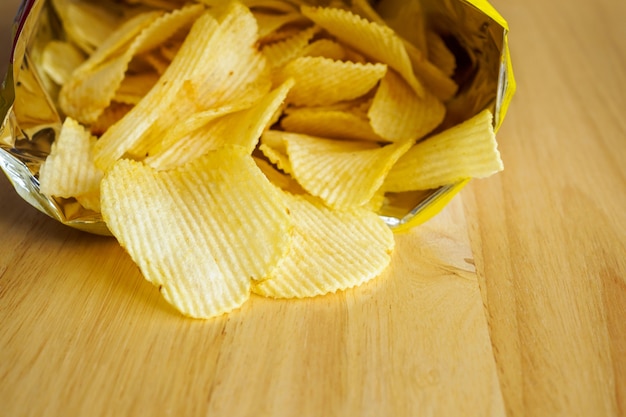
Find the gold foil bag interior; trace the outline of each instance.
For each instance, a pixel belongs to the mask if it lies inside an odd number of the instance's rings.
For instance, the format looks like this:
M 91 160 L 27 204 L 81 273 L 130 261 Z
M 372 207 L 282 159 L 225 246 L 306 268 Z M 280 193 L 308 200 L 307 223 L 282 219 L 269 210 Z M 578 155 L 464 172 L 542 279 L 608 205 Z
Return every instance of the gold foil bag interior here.
M 82 208 L 76 201 L 51 198 L 40 193 L 38 179 L 39 168 L 49 153 L 51 145 L 60 129 L 62 117 L 53 98 L 56 92 L 39 67 L 43 46 L 51 40 L 64 38 L 63 32 L 49 0 L 24 0 L 14 23 L 14 44 L 10 64 L 0 94 L 0 166 L 22 198 L 40 211 L 69 226 L 96 234 L 110 234 L 99 214 Z M 467 119 L 487 108 L 493 111 L 496 129 L 501 123 L 515 88 L 507 42 L 508 25 L 486 0 L 381 0 L 372 2 L 374 6 L 397 7 L 399 14 L 413 2 L 419 2 L 428 28 L 440 34 L 452 48 L 457 58 L 457 68 L 453 77 L 459 85 L 458 93 L 447 103 L 448 111 L 447 124 L 457 123 Z M 410 228 L 426 221 L 439 212 L 468 181 L 432 190 L 388 195 L 387 201 L 380 214 L 391 227 L 398 231 Z M 309 0 L 311 4 L 325 4 L 329 1 Z M 75 0 L 80 1 L 100 3 L 95 0 Z

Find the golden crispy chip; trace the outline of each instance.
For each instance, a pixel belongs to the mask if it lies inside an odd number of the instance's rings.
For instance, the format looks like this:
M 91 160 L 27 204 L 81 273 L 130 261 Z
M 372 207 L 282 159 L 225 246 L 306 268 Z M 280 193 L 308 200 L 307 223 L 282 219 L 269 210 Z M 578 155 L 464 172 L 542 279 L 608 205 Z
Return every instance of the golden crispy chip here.
M 288 97 L 288 102 L 300 106 L 306 106 L 327 105 L 357 98 L 366 94 L 374 88 L 387 71 L 386 65 L 380 64 L 363 64 L 339 61 L 320 57 L 301 57 L 292 61 L 278 71 L 275 75 L 275 82 L 281 83 L 290 78 L 294 78 L 296 82 Z
M 92 71 L 107 61 L 124 54 L 126 49 L 141 32 L 155 22 L 164 13 L 157 11 L 146 12 L 141 13 L 129 19 L 118 27 L 108 36 L 103 41 L 97 45 L 97 49 L 90 54 L 88 59 L 83 64 L 80 68 L 81 72 L 87 73 Z
M 40 189 L 43 194 L 56 197 L 69 198 L 88 193 L 94 192 L 98 190 L 103 173 L 94 166 L 93 159 L 93 148 L 96 140 L 87 129 L 74 120 L 68 117 L 64 122 L 58 136 L 52 145 L 50 154 L 42 165 L 39 174 Z
M 380 275 L 389 264 L 395 243 L 393 235 L 388 226 L 373 212 L 362 209 L 356 209 L 349 211 L 333 211 L 324 206 L 322 202 L 311 197 L 286 195 L 289 210 L 293 218 L 295 227 L 292 247 L 287 256 L 269 276 L 266 280 L 254 283 L 252 291 L 263 296 L 275 298 L 296 298 L 313 297 L 351 288 L 362 284 Z
M 336 37 L 342 42 L 372 59 L 373 61 L 383 63 L 396 70 L 407 82 L 420 98 L 424 93 L 424 87 L 414 74 L 411 62 L 402 39 L 395 34 L 389 27 L 367 20 L 347 10 L 333 8 L 309 7 L 302 7 L 302 13 L 313 21 Z
M 269 64 L 273 68 L 278 68 L 302 54 L 306 47 L 317 31 L 317 28 L 310 28 L 300 31 L 286 39 L 266 45 L 261 49 L 267 59 Z
M 384 187 L 386 191 L 395 192 L 430 189 L 445 185 L 452 184 L 470 178 L 484 178 L 502 170 L 503 166 L 498 150 L 492 123 L 493 117 L 490 111 L 485 110 L 472 118 L 443 132 L 422 141 L 409 150 L 397 163 L 390 172 L 385 182 Z
M 285 191 L 287 191 L 292 194 L 305 194 L 306 192 L 291 176 L 280 171 L 272 164 L 264 159 L 263 159 L 254 156 L 255 162 L 271 183 Z
M 270 83 L 265 58 L 255 47 L 256 39 L 256 22 L 249 10 L 237 2 L 232 2 L 219 22 L 207 12 L 197 19 L 179 52 L 159 82 L 130 113 L 101 137 L 96 146 L 96 164 L 105 170 L 126 153 L 142 159 L 150 149 L 158 143 L 169 129 L 194 112 L 210 110 L 242 100 L 248 101 L 255 97 L 260 97 L 269 91 Z
M 267 129 L 274 119 L 274 115 L 281 107 L 290 89 L 293 85 L 293 80 L 289 80 L 268 94 L 248 109 L 230 113 L 217 118 L 204 126 L 168 146 L 161 147 L 150 150 L 151 155 L 146 159 L 146 163 L 156 168 L 161 169 L 173 168 L 194 159 L 210 150 L 216 149 L 226 145 L 237 145 L 245 149 L 249 154 L 253 152 L 263 132 Z
M 279 169 L 287 174 L 292 174 L 293 171 L 287 153 L 286 143 L 284 139 L 284 133 L 280 131 L 270 130 L 264 133 L 261 138 L 259 149 L 267 159 Z
M 289 158 L 286 153 L 280 151 L 264 143 L 260 144 L 259 149 L 268 160 L 278 168 L 278 169 L 287 174 L 292 174 L 293 170 L 290 163 Z
M 364 205 L 362 207 L 375 213 L 379 213 L 387 201 L 386 191 L 385 193 L 384 187 L 380 187 L 376 192 L 370 201 Z
M 411 142 L 399 143 L 382 147 L 371 142 L 342 141 L 325 139 L 305 135 L 283 132 L 283 138 L 287 145 L 287 150 L 294 177 L 309 193 L 322 199 L 332 208 L 343 209 L 359 207 L 368 203 L 382 185 L 387 174 L 396 161 L 410 148 Z
M 446 111 L 445 106 L 433 95 L 426 91 L 422 98 L 418 97 L 403 79 L 393 71 L 389 71 L 381 82 L 368 113 L 373 130 L 379 135 L 389 141 L 396 142 L 419 139 L 433 130 L 443 121 Z
M 121 85 L 130 62 L 134 56 L 154 48 L 163 42 L 181 28 L 190 24 L 203 10 L 202 5 L 192 5 L 158 17 L 145 27 L 121 54 L 106 60 L 94 66 L 94 61 L 91 57 L 80 67 L 76 71 L 71 79 L 63 86 L 59 98 L 60 106 L 66 114 L 86 124 L 91 123 L 97 119 L 102 111 L 106 108 L 115 97 L 115 93 Z
M 153 167 L 163 169 L 167 166 L 170 168 L 183 164 L 178 164 L 176 158 L 187 153 L 187 144 L 182 142 L 190 140 L 189 135 L 197 136 L 199 141 L 210 140 L 210 128 L 206 127 L 212 122 L 226 115 L 249 107 L 250 103 L 237 103 L 233 106 L 229 105 L 200 112 L 191 114 L 188 118 L 181 120 L 179 124 L 173 126 L 166 132 L 164 137 L 147 152 L 146 162 Z
M 293 12 L 282 14 L 259 12 L 254 12 L 254 15 L 257 21 L 259 38 L 263 38 L 287 25 L 299 25 L 306 24 L 308 21 L 302 17 L 301 13 Z
M 337 139 L 358 140 L 363 140 L 377 142 L 385 142 L 386 140 L 374 132 L 368 120 L 352 112 L 336 110 L 330 110 L 315 108 L 306 108 L 297 108 L 281 119 L 281 127 L 286 131 L 314 136 Z
M 42 62 L 41 66 L 43 70 L 56 84 L 61 85 L 65 84 L 72 74 L 84 61 L 85 57 L 81 51 L 77 49 L 74 45 L 68 42 L 53 40 L 46 45 L 42 55 Z
M 111 35 L 125 20 L 127 10 L 124 9 L 123 5 L 116 4 L 112 1 L 102 0 L 97 3 L 85 0 L 52 0 L 52 4 L 60 19 L 64 29 L 70 41 L 87 53 L 91 53 L 100 45 L 108 39 Z
M 121 160 L 114 165 L 102 182 L 102 213 L 108 227 L 138 265 L 146 279 L 158 287 L 164 298 L 185 315 L 197 318 L 214 317 L 238 308 L 248 299 L 252 279 L 264 278 L 274 269 L 289 249 L 292 227 L 284 199 L 277 188 L 270 183 L 243 148 L 226 147 L 210 153 L 179 169 L 168 171 L 156 171 L 140 162 Z
M 337 42 L 330 39 L 319 39 L 308 45 L 302 52 L 302 56 L 317 57 L 322 57 L 338 61 L 347 60 L 347 51 L 342 45 Z
M 99 189 L 93 192 L 80 195 L 78 195 L 75 197 L 77 201 L 83 208 L 99 213 L 101 212 L 100 197 L 100 191 Z

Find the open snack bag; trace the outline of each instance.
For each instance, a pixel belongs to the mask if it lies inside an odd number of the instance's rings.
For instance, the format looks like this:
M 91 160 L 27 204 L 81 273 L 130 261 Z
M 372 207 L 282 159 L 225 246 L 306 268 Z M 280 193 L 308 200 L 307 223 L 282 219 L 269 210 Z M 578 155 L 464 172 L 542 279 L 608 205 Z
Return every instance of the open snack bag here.
M 507 43 L 507 22 L 484 0 L 320 0 L 25 0 L 17 16 L 11 63 L 1 92 L 0 165 L 18 192 L 28 203 L 64 224 L 93 233 L 115 236 L 166 300 L 187 316 L 206 319 L 238 308 L 252 293 L 275 298 L 312 297 L 356 286 L 378 276 L 389 263 L 394 244 L 393 232 L 409 229 L 433 217 L 471 178 L 484 178 L 503 170 L 495 135 L 515 89 Z

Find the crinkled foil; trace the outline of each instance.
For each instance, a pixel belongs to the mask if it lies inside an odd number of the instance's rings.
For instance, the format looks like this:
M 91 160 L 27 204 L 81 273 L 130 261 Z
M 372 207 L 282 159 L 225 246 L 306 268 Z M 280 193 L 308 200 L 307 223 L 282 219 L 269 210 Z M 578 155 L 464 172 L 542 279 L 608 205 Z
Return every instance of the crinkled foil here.
M 60 39 L 64 37 L 50 0 L 23 0 L 14 24 L 13 46 L 10 65 L 0 93 L 0 166 L 22 198 L 40 211 L 69 226 L 92 233 L 107 235 L 108 231 L 100 215 L 82 208 L 76 201 L 47 197 L 39 192 L 38 173 L 63 122 L 53 98 L 57 94 L 42 72 L 37 69 L 42 47 L 52 39 Z M 495 115 L 496 128 L 500 124 L 514 87 L 506 43 L 507 25 L 484 0 L 422 0 L 422 9 L 429 28 L 441 34 L 457 56 L 457 70 L 454 77 L 460 86 L 458 93 L 448 104 L 448 115 L 445 124 L 451 125 L 465 120 L 489 107 Z M 389 195 L 381 215 L 390 226 L 400 229 L 419 224 L 436 214 L 467 182 L 442 187 L 435 190 Z M 404 3 L 395 1 L 403 7 L 416 0 L 408 0 Z

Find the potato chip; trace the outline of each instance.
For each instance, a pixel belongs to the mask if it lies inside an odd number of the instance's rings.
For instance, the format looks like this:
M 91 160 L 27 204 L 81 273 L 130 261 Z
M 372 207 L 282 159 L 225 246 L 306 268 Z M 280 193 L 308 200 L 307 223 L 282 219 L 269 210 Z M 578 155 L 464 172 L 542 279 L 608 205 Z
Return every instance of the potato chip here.
M 336 37 L 342 42 L 367 56 L 375 62 L 383 63 L 396 70 L 407 82 L 420 98 L 425 94 L 424 87 L 414 74 L 411 62 L 402 39 L 395 34 L 389 27 L 367 20 L 347 10 L 331 8 L 313 7 L 306 6 L 301 8 L 303 14 Z
M 105 170 L 126 153 L 138 158 L 143 158 L 149 150 L 159 142 L 170 128 L 195 112 L 218 108 L 228 103 L 233 104 L 240 100 L 249 100 L 260 97 L 269 91 L 270 82 L 265 59 L 256 48 L 256 21 L 248 9 L 236 2 L 232 2 L 219 22 L 207 12 L 197 19 L 179 52 L 159 82 L 141 102 L 130 111 L 129 115 L 112 127 L 101 137 L 96 146 L 96 164 Z
M 293 171 L 287 153 L 286 143 L 284 139 L 284 133 L 280 131 L 270 130 L 264 133 L 261 138 L 259 149 L 268 160 L 284 173 L 288 174 L 292 174 Z
M 263 172 L 270 182 L 283 190 L 293 194 L 306 194 L 306 192 L 291 176 L 280 171 L 271 163 L 262 158 L 254 157 L 255 162 L 261 171 Z
M 155 161 L 165 157 L 169 159 L 177 157 L 178 153 L 186 153 L 186 151 L 178 148 L 187 146 L 180 143 L 189 136 L 197 133 L 197 136 L 202 136 L 198 139 L 203 141 L 203 138 L 210 134 L 209 129 L 203 129 L 214 121 L 226 115 L 249 107 L 251 103 L 237 103 L 234 105 L 228 105 L 191 114 L 188 118 L 181 120 L 179 124 L 173 126 L 166 132 L 164 137 L 148 151 L 146 159 Z M 154 165 L 149 163 L 153 168 L 159 165 Z M 197 131 L 202 129 L 201 133 Z
M 308 21 L 302 17 L 301 13 L 293 12 L 282 14 L 255 12 L 254 13 L 259 28 L 258 31 L 258 36 L 262 38 L 283 27 L 292 24 L 306 24 Z
M 100 45 L 105 42 L 118 27 L 122 24 L 126 17 L 119 5 L 116 5 L 110 1 L 103 0 L 97 3 L 83 0 L 52 0 L 52 4 L 59 17 L 70 41 L 87 53 L 91 53 Z
M 250 108 L 221 116 L 212 121 L 205 126 L 191 133 L 174 144 L 153 149 L 145 162 L 158 169 L 165 169 L 174 167 L 194 159 L 210 150 L 214 150 L 226 145 L 237 145 L 244 148 L 250 155 L 256 146 L 262 134 L 269 126 L 274 119 L 274 115 L 281 107 L 290 89 L 293 85 L 293 80 L 289 80 L 271 92 Z
M 275 74 L 275 82 L 281 83 L 290 78 L 294 78 L 296 82 L 288 97 L 287 101 L 298 106 L 306 106 L 327 105 L 357 98 L 366 94 L 374 88 L 387 71 L 387 66 L 382 64 L 363 64 L 339 61 L 320 57 L 301 57 L 293 60 Z
M 93 70 L 107 61 L 117 56 L 124 54 L 126 49 L 140 33 L 156 20 L 164 14 L 158 11 L 147 12 L 141 13 L 129 19 L 119 26 L 102 41 L 97 45 L 97 49 L 90 53 L 86 62 L 81 66 L 80 71 L 87 73 Z
M 300 31 L 286 39 L 266 45 L 261 49 L 271 67 L 276 68 L 283 66 L 288 62 L 301 55 L 316 32 L 318 28 L 310 28 Z
M 75 196 L 75 198 L 77 201 L 83 208 L 99 213 L 101 212 L 100 195 L 100 191 L 98 187 L 99 190 L 88 193 Z
M 362 284 L 380 275 L 391 261 L 391 254 L 395 244 L 392 232 L 380 218 L 371 211 L 360 209 L 345 211 L 330 210 L 320 201 L 311 197 L 286 195 L 287 204 L 295 225 L 292 247 L 287 256 L 269 276 L 266 280 L 254 283 L 252 289 L 254 293 L 273 298 L 296 298 L 313 297 L 351 288 Z
M 388 71 L 378 89 L 368 113 L 373 130 L 379 135 L 389 141 L 395 142 L 419 139 L 437 127 L 444 119 L 446 112 L 445 106 L 426 90 L 422 98 L 418 97 L 405 81 L 393 71 Z
M 263 143 L 260 144 L 259 149 L 265 157 L 281 171 L 287 174 L 292 174 L 293 172 L 289 158 L 287 154 L 268 145 Z
M 267 277 L 286 254 L 290 246 L 292 225 L 283 196 L 265 177 L 244 149 L 233 147 L 226 147 L 209 153 L 178 169 L 169 171 L 157 171 L 140 162 L 122 159 L 112 167 L 102 182 L 102 214 L 110 230 L 138 265 L 146 279 L 159 288 L 164 298 L 185 315 L 196 318 L 214 317 L 238 308 L 248 299 L 252 280 Z
M 72 74 L 85 60 L 83 53 L 72 44 L 68 42 L 55 40 L 48 43 L 44 49 L 42 56 L 42 62 L 41 66 L 44 72 L 58 85 L 62 86 L 69 80 Z
M 58 136 L 52 145 L 50 153 L 42 165 L 39 173 L 40 191 L 45 195 L 65 198 L 69 198 L 83 194 L 97 192 L 103 173 L 94 166 L 93 159 L 93 150 L 96 140 L 87 129 L 74 120 L 68 117 L 64 122 Z
M 458 125 L 422 141 L 409 150 L 397 163 L 389 173 L 384 186 L 387 191 L 396 192 L 416 190 L 427 190 L 454 183 L 470 178 L 484 178 L 502 170 L 503 166 L 497 147 L 493 126 L 493 116 L 489 110 L 485 110 L 472 118 Z
M 104 108 L 108 106 L 115 96 L 116 92 L 122 83 L 130 62 L 135 55 L 154 48 L 181 28 L 189 24 L 203 11 L 203 7 L 199 5 L 193 5 L 156 18 L 141 31 L 128 47 L 124 49 L 123 53 L 94 66 L 94 59 L 90 58 L 76 71 L 71 79 L 64 85 L 59 97 L 59 102 L 63 110 L 67 115 L 87 124 L 91 123 L 97 119 Z
M 283 136 L 287 146 L 287 152 L 295 179 L 311 194 L 324 200 L 331 208 L 346 209 L 363 206 L 370 201 L 381 186 L 388 172 L 398 159 L 410 148 L 412 142 L 398 143 L 382 147 L 371 142 L 340 141 L 284 132 Z
M 282 118 L 280 124 L 285 131 L 315 136 L 335 139 L 362 140 L 377 142 L 385 142 L 386 140 L 374 132 L 368 119 L 361 117 L 353 112 L 304 107 L 306 108 L 298 108 Z
M 319 39 L 306 46 L 306 47 L 302 52 L 302 56 L 315 57 L 322 57 L 338 61 L 347 60 L 347 50 L 340 44 L 330 39 Z

